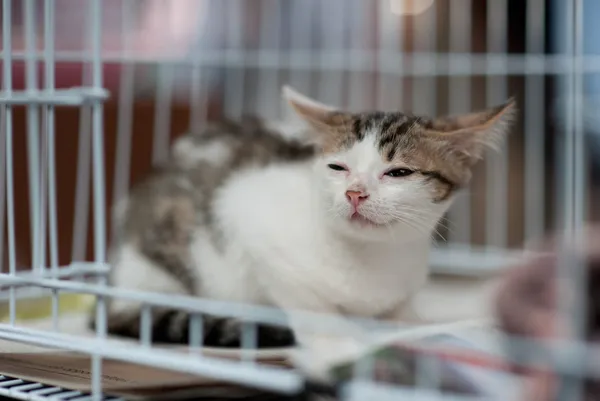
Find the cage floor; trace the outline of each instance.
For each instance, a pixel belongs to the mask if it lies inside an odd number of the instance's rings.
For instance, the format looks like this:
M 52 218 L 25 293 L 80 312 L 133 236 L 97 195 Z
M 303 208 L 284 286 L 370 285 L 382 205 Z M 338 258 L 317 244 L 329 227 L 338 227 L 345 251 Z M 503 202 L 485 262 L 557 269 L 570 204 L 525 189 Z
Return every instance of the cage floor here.
M 450 321 L 490 317 L 490 297 L 493 292 L 495 280 L 487 279 L 443 276 L 439 275 L 428 285 L 420 295 L 417 304 L 428 319 Z M 96 334 L 87 328 L 87 318 L 84 313 L 63 313 L 58 320 L 58 328 L 61 333 L 86 337 L 92 337 Z M 0 341 L 0 353 L 9 353 L 52 352 L 52 350 L 27 344 L 9 341 Z M 19 321 L 15 325 L 45 332 L 53 332 L 54 325 L 51 316 L 42 319 Z M 479 337 L 475 340 L 482 343 L 488 342 L 484 346 L 494 352 L 498 350 L 494 339 L 481 333 L 469 333 L 470 336 L 475 335 Z M 9 388 L 3 390 L 0 382 L 0 396 L 14 396 L 14 399 L 47 399 L 37 396 L 32 398 L 27 394 L 19 395 Z M 264 351 L 264 353 L 271 353 L 281 355 L 281 351 Z M 115 341 L 136 342 L 133 340 L 122 340 Z M 31 384 L 31 382 L 22 382 L 21 384 Z M 225 351 L 226 354 L 233 351 Z M 82 396 L 82 400 L 88 399 Z

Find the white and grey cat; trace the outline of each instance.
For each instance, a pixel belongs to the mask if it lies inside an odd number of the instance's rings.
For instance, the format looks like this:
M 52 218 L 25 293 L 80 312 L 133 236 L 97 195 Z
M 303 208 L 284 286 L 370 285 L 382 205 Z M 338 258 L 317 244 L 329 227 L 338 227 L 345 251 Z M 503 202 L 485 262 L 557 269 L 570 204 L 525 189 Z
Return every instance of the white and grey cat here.
M 397 112 L 347 112 L 320 104 L 286 87 L 283 94 L 306 128 L 291 132 L 250 117 L 238 122 L 222 121 L 210 125 L 201 133 L 185 136 L 177 145 L 174 160 L 133 188 L 128 199 L 118 209 L 114 217 L 122 233 L 111 251 L 111 285 L 132 289 L 272 306 L 286 310 L 306 310 L 336 314 L 398 320 L 411 317 L 410 300 L 426 281 L 428 273 L 428 255 L 433 229 L 449 207 L 457 190 L 468 184 L 472 169 L 488 147 L 497 144 L 505 138 L 516 112 L 515 101 L 473 114 L 436 118 L 420 117 Z M 131 336 L 140 335 L 140 304 L 114 300 L 108 304 L 108 327 L 110 333 Z M 187 342 L 189 325 L 186 312 L 163 310 L 153 317 L 153 337 L 154 341 Z M 204 321 L 205 345 L 238 346 L 240 341 L 239 325 L 230 319 L 213 317 Z M 295 339 L 287 328 L 259 327 L 260 346 L 290 345 Z

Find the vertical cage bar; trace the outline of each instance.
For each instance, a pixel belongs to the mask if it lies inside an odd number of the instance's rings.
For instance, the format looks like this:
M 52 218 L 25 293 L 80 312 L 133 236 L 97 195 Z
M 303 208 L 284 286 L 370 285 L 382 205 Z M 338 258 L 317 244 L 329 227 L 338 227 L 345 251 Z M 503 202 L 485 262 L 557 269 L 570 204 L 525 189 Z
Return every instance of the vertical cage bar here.
M 207 99 L 209 94 L 207 89 L 203 87 L 202 82 L 203 78 L 202 74 L 203 70 L 200 61 L 201 52 L 196 52 L 192 59 L 191 74 L 191 81 L 190 85 L 191 89 L 190 98 L 190 129 L 192 133 L 196 133 L 200 132 L 203 122 L 207 119 L 208 109 Z M 209 13 L 211 9 L 208 2 L 199 3 L 199 21 L 205 21 L 212 16 L 206 15 L 203 13 Z M 204 30 L 200 34 L 204 35 Z M 204 39 L 200 36 L 199 40 Z
M 565 11 L 566 25 L 566 36 L 567 40 L 566 51 L 567 56 L 571 57 L 569 74 L 566 78 L 566 100 L 564 104 L 566 108 L 565 113 L 565 140 L 563 166 L 558 170 L 563 172 L 562 180 L 563 184 L 562 197 L 562 226 L 567 237 L 575 231 L 575 187 L 574 172 L 577 161 L 575 160 L 576 148 L 575 134 L 576 128 L 576 112 L 573 103 L 575 102 L 577 81 L 575 68 L 577 68 L 575 58 L 575 34 L 576 28 L 574 24 L 574 7 L 567 6 Z
M 344 6 L 340 4 L 340 0 L 320 1 L 320 30 L 321 36 L 319 41 L 322 47 L 318 51 L 322 56 L 326 54 L 342 54 L 341 50 L 344 49 L 344 43 L 345 13 L 342 11 Z M 319 76 L 318 95 L 318 99 L 324 103 L 337 106 L 341 105 L 343 96 L 343 84 L 344 70 L 332 71 L 327 68 L 328 61 L 326 57 L 321 60 L 321 68 Z
M 242 355 L 242 360 L 247 363 L 254 363 L 256 360 L 256 352 L 258 344 L 258 336 L 257 323 L 253 321 L 246 321 L 242 323 L 242 333 L 241 344 L 243 352 Z
M 9 275 L 16 275 L 16 250 L 14 208 L 13 139 L 13 111 L 11 106 L 4 106 L 5 112 L 5 118 L 4 123 L 5 131 L 5 137 L 6 185 L 6 203 L 8 251 Z M 12 0 L 3 0 L 2 5 L 2 15 L 3 21 L 2 25 L 3 53 L 3 90 L 8 94 L 12 93 Z M 16 314 L 16 292 L 15 287 L 11 285 L 9 289 L 9 324 L 14 326 Z
M 202 351 L 201 349 L 203 344 L 204 332 L 204 320 L 202 315 L 198 314 L 191 314 L 190 319 L 189 340 L 190 348 L 197 350 L 201 353 Z
M 40 242 L 41 236 L 40 211 L 40 184 L 39 125 L 39 106 L 35 105 L 27 105 L 27 131 L 29 183 L 32 258 L 32 268 L 43 271 L 44 267 L 41 262 L 41 246 Z M 35 27 L 36 23 L 35 19 L 36 15 L 35 4 L 34 0 L 26 0 L 23 4 L 25 32 L 26 85 L 27 91 L 33 94 L 38 90 L 36 52 L 37 48 L 36 43 L 37 36 Z
M 433 356 L 421 353 L 417 353 L 416 367 L 417 373 L 416 387 L 421 390 L 431 395 L 434 400 L 436 396 L 441 399 L 443 395 L 440 389 L 442 373 L 441 371 L 440 360 Z
M 568 102 L 570 124 L 567 128 L 567 137 L 565 175 L 570 191 L 566 192 L 565 209 L 565 229 L 566 237 L 579 243 L 585 240 L 581 232 L 585 219 L 585 206 L 586 162 L 584 144 L 583 97 L 583 67 L 582 63 L 583 49 L 583 0 L 574 0 L 571 15 L 573 21 L 569 30 L 572 48 L 572 69 L 569 81 L 569 96 L 572 101 Z M 585 266 L 565 266 L 562 279 L 566 280 L 571 288 L 570 293 L 578 294 L 577 299 L 573 301 L 577 304 L 575 309 L 578 313 L 566 315 L 566 318 L 572 318 L 576 319 L 573 323 L 577 340 L 581 340 L 585 326 L 584 318 L 586 314 L 585 285 L 586 281 Z
M 78 134 L 78 152 L 77 171 L 75 195 L 75 203 L 72 250 L 71 261 L 84 261 L 86 257 L 88 233 L 90 194 L 91 156 L 91 106 L 85 105 L 80 108 Z M 85 65 L 82 80 L 84 84 L 89 83 L 90 69 Z
M 99 265 L 104 265 L 106 258 L 105 198 L 104 161 L 103 148 L 104 144 L 103 131 L 103 104 L 99 101 L 92 103 L 92 144 L 94 219 L 94 260 Z M 99 89 L 103 88 L 102 38 L 102 32 L 103 10 L 101 6 L 101 0 L 91 0 L 89 4 L 91 60 L 92 87 Z M 96 353 L 92 358 L 92 395 L 95 400 L 100 400 L 102 396 L 102 357 Z M 96 336 L 102 338 L 106 337 L 106 304 L 103 296 L 97 296 L 96 309 Z M 100 284 L 106 285 L 106 278 L 102 274 L 98 279 Z
M 225 14 L 227 21 L 227 49 L 225 91 L 225 108 L 230 116 L 234 117 L 239 117 L 243 114 L 244 106 L 245 72 L 245 66 L 241 63 L 235 63 L 236 59 L 239 60 L 239 55 L 244 49 L 244 43 L 243 39 L 245 23 L 244 13 L 243 12 L 246 2 L 235 0 L 224 0 L 223 4 L 227 5 Z
M 367 382 L 373 382 L 375 379 L 375 371 L 376 357 L 373 353 L 369 352 L 362 358 L 357 361 L 352 368 L 352 376 L 353 380 L 359 380 Z
M 350 41 L 350 63 L 357 64 L 361 61 L 354 53 L 359 53 L 367 50 L 369 33 L 367 21 L 370 16 L 371 7 L 368 7 L 372 2 L 361 0 L 350 0 L 352 5 L 350 8 L 349 26 L 352 26 Z M 347 101 L 346 107 L 354 111 L 361 110 L 365 110 L 372 106 L 368 101 L 368 96 L 366 96 L 371 90 L 369 83 L 370 74 L 353 68 L 349 75 L 349 81 Z
M 39 174 L 40 180 L 39 184 L 40 202 L 40 227 L 39 231 L 40 261 L 41 268 L 45 269 L 48 265 L 47 257 L 48 211 L 48 194 L 49 190 L 47 181 L 48 175 L 47 169 L 48 163 L 48 129 L 47 125 L 48 121 L 48 104 L 41 107 L 40 154 L 40 158 L 39 162 L 40 168 Z M 44 89 L 46 86 L 45 80 L 46 70 L 46 51 L 45 36 L 44 37 L 44 58 L 43 62 L 44 72 Z M 43 11 L 44 25 L 45 23 L 45 8 Z M 45 35 L 46 28 L 44 27 L 42 35 Z M 40 81 L 40 90 L 43 84 Z
M 134 89 L 134 84 L 135 64 L 131 62 L 121 66 L 121 73 L 119 91 L 119 101 L 117 127 L 117 136 L 115 170 L 113 184 L 113 198 L 112 203 L 113 209 L 118 205 L 120 201 L 125 199 L 128 192 L 130 175 L 132 131 L 133 123 Z M 126 0 L 121 2 L 122 21 L 121 32 L 122 50 L 121 55 L 123 59 L 127 59 L 131 57 L 132 42 L 132 35 L 128 32 L 134 25 L 134 2 L 131 0 Z M 111 229 L 111 241 L 115 241 L 119 236 L 118 230 L 120 224 L 112 224 Z
M 90 198 L 91 156 L 91 122 L 92 114 L 91 105 L 85 104 L 80 107 L 78 134 L 77 170 L 75 192 L 75 206 L 72 236 L 71 261 L 85 261 L 87 252 Z M 82 66 L 82 86 L 90 85 L 92 80 L 91 74 L 92 74 L 90 63 L 84 63 Z M 83 35 L 82 40 L 82 48 L 87 48 L 90 44 L 90 35 Z M 86 15 L 86 26 L 90 25 L 92 15 Z
M 486 164 L 486 207 L 485 234 L 486 244 L 501 248 L 507 247 L 508 219 L 508 180 L 507 176 L 508 170 L 509 148 L 505 142 L 500 152 L 494 152 L 489 155 Z M 507 49 L 508 7 L 507 0 L 494 0 L 487 3 L 487 53 L 496 53 L 505 56 L 502 61 L 503 71 L 507 71 Z M 505 74 L 500 76 L 488 76 L 486 82 L 486 102 L 488 106 L 503 104 L 507 99 L 507 79 Z
M 413 44 L 416 54 L 427 54 L 432 55 L 436 54 L 437 34 L 436 2 L 433 2 L 431 6 L 421 14 L 413 18 L 415 24 Z M 430 115 L 435 115 L 437 112 L 436 101 L 437 97 L 436 78 L 436 73 L 430 76 L 414 78 L 412 97 L 412 111 L 423 114 Z M 415 70 L 419 70 L 419 64 L 414 65 Z M 453 3 L 451 6 L 457 7 Z
M 55 111 L 53 105 L 47 105 L 45 108 L 46 122 L 45 120 L 47 151 L 47 160 L 48 206 L 49 238 L 49 257 L 51 270 L 53 274 L 58 273 L 58 229 L 56 195 L 56 174 L 55 170 L 56 166 L 55 155 Z M 53 92 L 55 88 L 55 50 L 54 46 L 55 40 L 55 0 L 44 0 L 44 28 L 45 50 L 44 54 L 45 58 L 45 85 L 47 91 Z M 58 291 L 54 289 L 52 292 L 52 310 L 53 326 L 55 330 L 58 330 L 58 314 L 59 306 Z
M 93 151 L 92 157 L 93 165 L 94 209 L 94 253 L 96 262 L 102 265 L 105 261 L 106 245 L 105 214 L 105 191 L 103 146 L 104 142 L 103 119 L 103 105 L 101 101 L 95 101 L 92 105 L 92 123 Z M 92 86 L 98 89 L 102 89 L 103 82 L 102 73 L 103 75 L 102 50 L 102 9 L 100 0 L 92 0 L 92 53 L 91 57 L 92 61 Z
M 158 165 L 166 161 L 169 156 L 170 126 L 171 124 L 171 109 L 173 93 L 174 73 L 174 65 L 170 63 L 164 62 L 158 65 L 158 86 L 156 96 L 154 127 L 153 148 L 152 165 Z
M 558 296 L 559 310 L 562 316 L 560 320 L 567 323 L 569 340 L 579 343 L 585 339 L 585 318 L 587 314 L 587 293 L 586 288 L 587 272 L 585 263 L 572 253 L 573 246 L 577 248 L 588 239 L 580 231 L 583 225 L 585 198 L 585 156 L 583 140 L 583 70 L 582 66 L 583 44 L 583 0 L 574 0 L 571 7 L 567 6 L 566 15 L 566 24 L 567 52 L 571 59 L 569 75 L 567 81 L 565 141 L 563 175 L 564 188 L 563 213 L 564 235 L 558 269 Z M 559 399 L 582 399 L 582 381 L 580 377 L 562 376 L 557 391 Z M 573 364 L 583 361 L 583 355 L 573 358 Z M 578 370 L 584 366 L 573 366 Z M 561 366 L 554 366 L 558 370 Z
M 526 73 L 525 92 L 525 102 L 526 112 L 524 116 L 525 150 L 525 166 L 524 170 L 525 178 L 525 209 L 524 234 L 526 242 L 533 239 L 539 238 L 544 234 L 545 206 L 546 199 L 544 182 L 545 178 L 544 158 L 545 146 L 545 132 L 544 101 L 545 97 L 544 76 L 538 76 Z M 527 26 L 526 47 L 528 55 L 543 55 L 545 48 L 545 20 L 546 12 L 544 0 L 527 0 Z M 534 68 L 531 61 L 525 67 L 530 70 Z
M 47 237 L 48 203 L 47 196 L 48 192 L 47 181 L 48 149 L 48 133 L 47 124 L 48 120 L 47 113 L 47 106 L 43 104 L 41 112 L 40 149 L 40 158 L 39 162 L 40 168 L 39 175 L 40 179 L 39 184 L 40 202 L 40 217 L 39 240 L 38 238 L 40 249 L 40 264 L 41 268 L 46 269 L 47 265 Z M 40 90 L 42 85 L 40 84 Z
M 6 212 L 5 208 L 6 202 L 6 165 L 4 161 L 0 161 L 0 272 L 3 273 L 8 269 L 5 266 L 5 252 L 7 252 L 5 245 L 5 239 L 4 235 L 5 231 L 5 220 Z M 4 157 L 6 150 L 6 135 L 7 137 L 6 128 L 6 111 L 7 107 L 3 105 L 4 106 L 0 106 L 0 156 Z M 3 67 L 7 69 L 11 67 Z
M 5 209 L 7 193 L 6 182 L 6 163 L 0 160 L 0 272 L 3 273 L 8 270 L 8 266 L 5 266 L 5 253 L 9 252 L 5 244 L 5 217 L 7 213 Z M 6 143 L 8 134 L 7 119 L 8 110 L 9 106 L 3 105 L 0 109 L 0 157 L 4 157 L 6 153 Z M 7 24 L 3 18 L 3 38 L 8 36 L 10 40 L 10 31 L 12 28 L 11 23 Z M 2 84 L 2 88 L 5 92 L 9 92 L 10 83 L 6 82 Z M 4 60 L 3 67 L 5 71 L 11 69 L 12 65 Z M 11 50 L 6 48 L 3 42 L 3 53 Z M 4 75 L 1 80 L 5 81 L 6 77 Z M 10 22 L 10 13 L 7 17 Z
M 313 32 L 313 14 L 312 12 L 315 8 L 316 0 L 305 0 L 297 1 L 292 1 L 291 12 L 292 14 L 290 32 L 290 39 L 291 57 L 290 62 L 291 66 L 290 79 L 291 85 L 303 93 L 310 94 L 312 78 L 314 74 L 312 70 L 307 71 L 294 67 L 303 63 L 306 58 L 312 58 L 312 43 L 311 39 Z
M 584 98 L 583 89 L 584 71 L 583 67 L 584 17 L 584 11 L 583 0 L 574 0 L 574 33 L 573 78 L 573 105 L 575 122 L 574 129 L 574 154 L 573 179 L 574 183 L 573 202 L 574 228 L 579 231 L 583 227 L 586 217 L 586 193 L 587 171 L 587 156 L 585 150 L 584 125 Z M 582 278 L 581 286 L 586 282 Z M 582 291 L 584 287 L 579 287 Z M 583 295 L 583 291 L 578 292 Z
M 190 100 L 190 130 L 192 133 L 196 133 L 200 132 L 203 123 L 207 117 L 207 94 L 204 93 L 205 89 L 202 84 L 202 68 L 198 60 L 199 56 L 195 56 L 193 62 L 191 72 L 191 81 L 190 85 L 191 89 Z
M 143 347 L 150 347 L 152 340 L 152 308 L 148 305 L 142 305 L 141 311 L 140 322 L 139 321 L 140 327 L 140 342 Z
M 449 35 L 450 39 L 450 51 L 452 55 L 471 54 L 472 26 L 472 0 L 455 0 L 449 7 L 450 17 Z M 449 66 L 449 97 L 448 102 L 450 114 L 467 113 L 471 108 L 471 95 L 472 89 L 470 73 L 471 65 L 451 58 Z M 448 234 L 448 239 L 453 242 L 461 243 L 471 247 L 471 193 L 467 187 L 461 193 L 449 212 L 452 229 Z M 463 72 L 466 76 L 459 76 Z
M 555 80 L 558 94 L 558 98 L 555 104 L 560 108 L 559 114 L 562 118 L 558 121 L 559 129 L 557 141 L 558 145 L 554 152 L 555 163 L 557 177 L 556 184 L 553 194 L 556 200 L 554 207 L 554 224 L 557 229 L 567 229 L 565 222 L 569 219 L 565 212 L 565 208 L 568 185 L 564 168 L 570 162 L 566 159 L 570 156 L 567 151 L 568 141 L 568 129 L 572 124 L 572 120 L 570 114 L 570 75 L 568 69 L 559 73 Z M 552 14 L 557 16 L 556 27 L 552 32 L 552 40 L 556 47 L 559 56 L 567 61 L 571 47 L 570 41 L 572 37 L 570 30 L 572 30 L 572 24 L 570 20 L 572 9 L 567 2 L 555 1 L 552 6 Z
M 390 55 L 395 56 L 403 52 L 401 37 L 401 23 L 402 17 L 391 12 L 390 0 L 378 0 L 378 47 L 379 47 L 377 63 L 377 80 L 378 84 L 377 91 L 377 101 L 376 108 L 380 110 L 386 109 L 396 111 L 401 109 L 402 105 L 403 76 L 395 74 L 383 73 L 388 69 L 383 67 L 388 61 Z
M 281 25 L 281 2 L 278 0 L 263 0 L 259 2 L 261 8 L 260 25 L 259 54 L 274 54 L 277 58 L 276 66 L 272 67 L 267 67 L 263 60 L 258 60 L 261 67 L 258 73 L 257 104 L 258 108 L 257 111 L 262 117 L 270 119 L 276 119 L 279 115 L 281 101 L 279 85 L 280 79 L 280 65 L 279 52 L 281 45 L 280 41 Z

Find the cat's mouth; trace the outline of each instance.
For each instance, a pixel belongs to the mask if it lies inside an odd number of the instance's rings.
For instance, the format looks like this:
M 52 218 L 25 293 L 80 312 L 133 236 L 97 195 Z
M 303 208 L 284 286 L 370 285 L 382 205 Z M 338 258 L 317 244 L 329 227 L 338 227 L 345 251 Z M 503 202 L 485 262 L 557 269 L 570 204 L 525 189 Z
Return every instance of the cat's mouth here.
M 362 226 L 377 227 L 381 226 L 381 224 L 374 222 L 357 212 L 354 212 L 350 217 L 350 221 L 354 223 L 358 224 Z

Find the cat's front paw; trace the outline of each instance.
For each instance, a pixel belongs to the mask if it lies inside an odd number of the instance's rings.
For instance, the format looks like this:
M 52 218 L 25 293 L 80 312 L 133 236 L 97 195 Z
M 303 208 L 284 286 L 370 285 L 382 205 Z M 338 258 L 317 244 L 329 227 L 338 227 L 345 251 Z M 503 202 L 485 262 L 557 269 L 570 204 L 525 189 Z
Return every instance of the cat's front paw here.
M 228 348 L 241 348 L 243 341 L 244 323 L 234 319 L 224 319 L 215 325 L 207 335 L 205 342 L 205 346 L 210 346 Z M 256 332 L 257 336 L 256 340 L 258 348 L 278 348 L 295 346 L 295 337 L 291 329 L 283 326 L 277 326 L 258 324 Z

